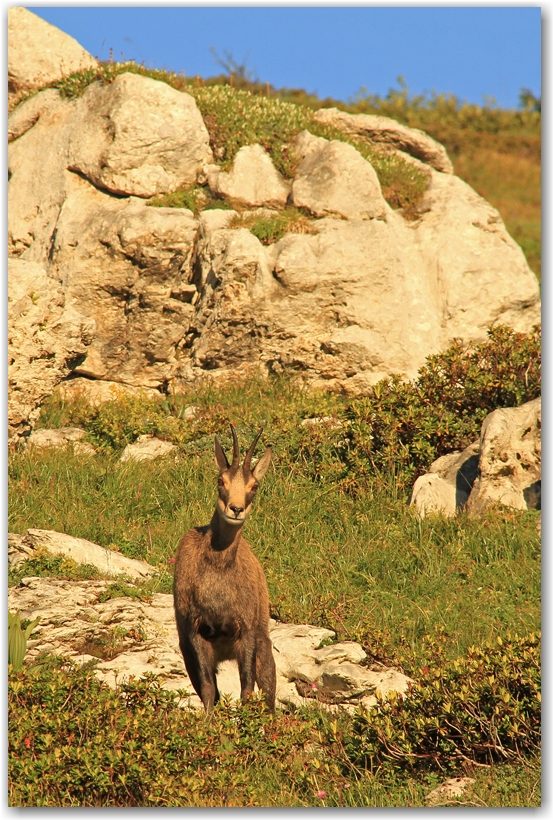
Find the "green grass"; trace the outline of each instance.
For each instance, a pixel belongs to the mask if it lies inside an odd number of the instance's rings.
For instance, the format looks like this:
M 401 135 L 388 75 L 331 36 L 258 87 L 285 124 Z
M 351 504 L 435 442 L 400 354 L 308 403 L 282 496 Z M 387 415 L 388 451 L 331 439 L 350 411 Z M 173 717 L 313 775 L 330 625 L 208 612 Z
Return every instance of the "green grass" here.
M 245 532 L 266 570 L 274 615 L 285 620 L 320 624 L 337 630 L 341 638 L 359 638 L 375 656 L 387 653 L 396 657 L 408 647 L 416 652 L 426 634 L 447 633 L 451 657 L 509 630 L 524 634 L 540 627 L 540 564 L 536 512 L 494 511 L 480 519 L 462 515 L 450 520 L 439 516 L 419 520 L 406 504 L 411 486 L 364 467 L 365 476 L 352 493 L 340 478 L 345 466 L 335 457 L 348 427 L 330 430 L 323 425 L 301 426 L 305 417 L 326 416 L 347 420 L 348 399 L 336 395 L 308 392 L 291 379 L 252 380 L 246 385 L 208 386 L 162 403 L 127 398 L 96 409 L 78 403 L 61 406 L 54 398 L 45 408 L 39 424 L 80 422 L 89 430 L 89 437 L 103 448 L 95 458 L 83 458 L 68 451 L 18 451 L 9 457 L 9 527 L 17 533 L 34 526 L 71 533 L 167 569 L 179 539 L 188 528 L 209 522 L 214 507 L 216 470 L 213 455 L 213 433 L 229 448 L 228 422 L 236 423 L 242 446 L 247 444 L 260 426 L 264 426 L 263 442 L 274 445 L 274 464 L 264 482 Z M 123 446 L 145 431 L 161 432 L 179 445 L 179 458 L 158 461 L 154 471 L 149 463 L 117 463 Z M 201 408 L 193 420 L 178 418 L 187 403 Z M 358 458 L 349 469 L 362 469 Z M 162 588 L 169 590 L 169 577 Z

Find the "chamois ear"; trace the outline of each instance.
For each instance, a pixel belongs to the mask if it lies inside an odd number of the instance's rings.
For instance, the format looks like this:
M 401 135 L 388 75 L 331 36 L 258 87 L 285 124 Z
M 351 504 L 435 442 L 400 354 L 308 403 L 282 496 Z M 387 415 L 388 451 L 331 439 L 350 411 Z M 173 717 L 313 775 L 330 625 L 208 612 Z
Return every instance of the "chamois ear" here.
M 269 447 L 253 468 L 252 473 L 256 480 L 259 481 L 264 477 L 267 472 L 270 465 L 272 452 L 270 447 Z
M 218 440 L 217 436 L 215 436 L 215 456 L 216 460 L 220 473 L 222 473 L 229 469 L 229 463 L 225 454 Z

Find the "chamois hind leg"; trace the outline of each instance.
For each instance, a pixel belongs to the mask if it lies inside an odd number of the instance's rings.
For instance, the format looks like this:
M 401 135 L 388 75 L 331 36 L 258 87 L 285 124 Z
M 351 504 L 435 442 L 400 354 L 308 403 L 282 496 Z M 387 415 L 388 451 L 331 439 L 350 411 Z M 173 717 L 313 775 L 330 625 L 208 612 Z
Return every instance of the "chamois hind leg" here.
M 256 655 L 256 681 L 259 689 L 263 691 L 268 708 L 272 711 L 275 711 L 276 682 L 276 670 L 271 641 L 267 635 L 258 636 Z

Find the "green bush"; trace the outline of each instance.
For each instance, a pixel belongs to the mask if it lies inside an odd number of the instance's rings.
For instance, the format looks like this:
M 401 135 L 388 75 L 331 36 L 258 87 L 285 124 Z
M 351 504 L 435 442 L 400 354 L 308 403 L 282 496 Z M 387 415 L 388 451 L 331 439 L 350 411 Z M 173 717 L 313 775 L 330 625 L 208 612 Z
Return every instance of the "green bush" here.
M 96 566 L 89 564 L 80 564 L 63 555 L 55 555 L 37 550 L 37 554 L 9 567 L 8 574 L 8 586 L 17 586 L 23 578 L 32 576 L 41 577 L 53 577 L 76 581 L 100 578 L 100 572 Z
M 268 245 L 279 241 L 287 232 L 298 233 L 315 233 L 313 226 L 313 221 L 308 214 L 297 208 L 290 206 L 269 215 L 260 215 L 255 213 L 246 215 L 238 215 L 229 226 L 232 227 L 247 227 L 251 233 L 259 239 L 262 244 Z
M 197 806 L 274 805 L 277 798 L 297 804 L 304 794 L 314 791 L 306 776 L 318 769 L 303 750 L 313 731 L 313 725 L 294 716 L 269 714 L 263 703 L 254 697 L 251 703 L 217 707 L 211 715 L 179 707 L 180 695 L 161 688 L 152 676 L 121 685 L 115 692 L 97 680 L 91 669 L 49 660 L 9 676 L 9 805 L 14 806 Z M 276 774 L 289 785 L 284 796 L 279 785 L 274 783 Z
M 405 382 L 398 377 L 382 380 L 375 385 L 368 396 L 352 401 L 346 413 L 349 424 L 348 446 L 342 456 L 348 466 L 347 479 L 354 486 L 371 475 L 394 476 L 399 487 L 407 486 L 438 457 L 454 450 L 463 449 L 479 437 L 481 424 L 487 414 L 500 407 L 517 406 L 539 396 L 541 391 L 540 371 L 541 363 L 539 326 L 527 334 L 515 332 L 505 326 L 489 328 L 487 341 L 477 345 L 456 342 L 444 352 L 429 356 L 414 382 Z
M 540 634 L 531 634 L 524 637 L 497 638 L 495 645 L 470 648 L 464 656 L 449 662 L 444 659 L 439 642 L 431 642 L 427 648 L 432 651 L 427 665 L 419 669 L 420 676 L 405 697 L 398 695 L 385 702 L 381 699 L 373 710 L 356 714 L 351 733 L 344 741 L 346 753 L 355 765 L 374 770 L 383 765 L 406 769 L 436 769 L 452 773 L 464 761 L 487 763 L 519 757 L 538 750 L 540 742 L 541 699 L 540 688 Z

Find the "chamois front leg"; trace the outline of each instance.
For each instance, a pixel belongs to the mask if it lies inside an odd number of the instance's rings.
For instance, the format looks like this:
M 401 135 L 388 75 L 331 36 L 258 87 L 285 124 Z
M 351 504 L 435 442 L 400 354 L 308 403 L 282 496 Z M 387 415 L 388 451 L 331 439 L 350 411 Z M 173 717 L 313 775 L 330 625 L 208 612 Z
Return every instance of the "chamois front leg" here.
M 276 669 L 271 642 L 269 637 L 261 634 L 258 638 L 256 650 L 256 681 L 259 688 L 264 693 L 267 706 L 271 711 L 275 712 L 276 682 Z
M 220 700 L 216 677 L 216 666 L 214 657 L 213 648 L 209 642 L 197 634 L 190 638 L 179 629 L 179 643 L 188 675 L 195 690 L 202 702 L 206 710 L 210 710 Z
M 241 639 L 236 656 L 239 670 L 241 689 L 241 699 L 245 701 L 253 691 L 255 683 L 256 655 L 256 647 L 253 635 Z

